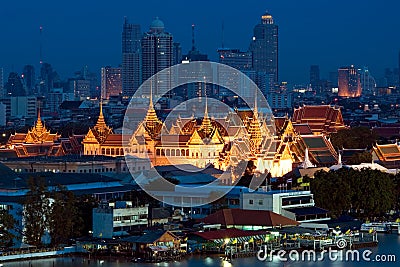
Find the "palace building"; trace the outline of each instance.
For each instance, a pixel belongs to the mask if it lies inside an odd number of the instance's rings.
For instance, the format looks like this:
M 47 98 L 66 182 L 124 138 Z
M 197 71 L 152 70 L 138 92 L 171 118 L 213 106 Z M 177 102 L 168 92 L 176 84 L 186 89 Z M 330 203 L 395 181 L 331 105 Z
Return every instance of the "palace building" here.
M 133 134 L 129 144 L 129 154 L 138 157 L 145 157 L 149 158 L 153 166 L 188 164 L 203 168 L 210 164 L 221 170 L 227 170 L 229 166 L 236 166 L 243 161 L 253 161 L 258 172 L 270 172 L 274 176 L 281 175 L 292 170 L 292 158 L 289 152 L 278 160 L 275 155 L 276 149 L 275 134 L 268 121 L 258 110 L 256 105 L 254 112 L 250 110 L 229 112 L 225 117 L 217 118 L 211 118 L 208 113 L 207 100 L 203 118 L 197 118 L 193 116 L 185 118 L 178 116 L 169 128 L 158 119 L 151 98 L 146 117 Z
M 97 122 L 93 128 L 90 128 L 88 132 L 84 138 L 82 142 L 84 155 L 100 155 L 116 157 L 119 156 L 124 156 L 124 149 L 123 145 L 122 134 L 115 134 L 111 128 L 107 125 L 104 118 L 102 106 L 102 102 L 100 102 L 100 113 Z
M 39 156 L 62 156 L 70 154 L 79 154 L 81 151 L 81 146 L 82 136 L 74 135 L 67 138 L 63 138 L 57 133 L 51 133 L 46 127 L 42 121 L 39 109 L 37 120 L 34 126 L 28 130 L 28 133 L 16 133 L 11 135 L 6 145 L 0 148 L 0 159 L 15 158 L 21 158 Z

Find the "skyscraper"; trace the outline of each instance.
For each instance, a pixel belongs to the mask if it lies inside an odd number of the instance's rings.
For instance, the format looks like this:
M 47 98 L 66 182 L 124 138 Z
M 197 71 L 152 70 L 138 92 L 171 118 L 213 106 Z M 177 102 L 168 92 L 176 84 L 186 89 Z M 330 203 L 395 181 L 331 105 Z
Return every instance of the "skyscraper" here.
M 26 88 L 28 96 L 29 95 L 33 95 L 31 94 L 35 93 L 36 79 L 35 74 L 35 70 L 34 66 L 30 65 L 25 65 L 23 69 L 23 73 L 22 73 L 24 84 Z
M 140 25 L 136 24 L 130 24 L 126 17 L 123 24 L 122 39 L 122 92 L 124 98 L 130 98 L 136 91 L 142 83 L 141 64 L 141 42 L 142 34 Z
M 3 68 L 0 67 L 0 99 L 4 97 L 5 95 L 4 88 L 3 73 Z
M 318 83 L 320 79 L 320 73 L 319 66 L 317 65 L 311 65 L 310 68 L 310 84 L 312 85 Z
M 173 65 L 173 35 L 165 31 L 164 23 L 160 19 L 156 18 L 151 24 L 150 29 L 147 33 L 145 33 L 142 39 L 142 80 L 144 81 L 160 71 Z M 157 94 L 163 89 L 162 91 L 165 91 L 169 89 L 169 85 L 164 82 L 169 80 L 169 77 L 160 77 L 161 79 L 157 81 L 153 90 L 154 93 Z
M 8 80 L 4 87 L 8 96 L 26 96 L 26 93 L 23 84 L 19 75 L 15 72 L 11 72 L 8 77 Z
M 113 68 L 109 66 L 101 68 L 101 95 L 103 99 L 109 99 L 110 96 L 119 96 L 122 92 L 122 82 L 121 75 L 122 71 L 121 68 Z
M 253 38 L 250 45 L 249 51 L 252 52 L 253 60 L 253 69 L 257 72 L 263 73 L 267 74 L 269 81 L 268 81 L 270 89 L 271 88 L 278 83 L 278 25 L 274 24 L 273 16 L 267 12 L 261 17 L 261 23 L 256 25 L 254 28 Z
M 338 84 L 339 86 L 338 91 L 338 95 L 342 97 L 360 97 L 361 95 L 362 90 L 361 85 L 361 80 L 359 71 L 354 67 L 354 65 L 349 66 L 351 67 L 343 67 L 338 70 Z

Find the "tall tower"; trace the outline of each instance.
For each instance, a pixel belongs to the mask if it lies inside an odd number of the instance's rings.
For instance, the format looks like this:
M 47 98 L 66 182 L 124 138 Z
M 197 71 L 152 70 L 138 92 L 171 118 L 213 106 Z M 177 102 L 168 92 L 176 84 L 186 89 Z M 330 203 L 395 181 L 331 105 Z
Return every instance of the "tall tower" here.
M 5 97 L 4 87 L 3 72 L 3 68 L 0 67 L 0 99 Z
M 173 35 L 165 31 L 164 23 L 160 20 L 157 17 L 151 24 L 149 31 L 143 35 L 142 42 L 142 80 L 145 81 L 146 80 L 158 72 L 173 65 Z M 153 90 L 154 94 L 158 95 L 162 87 L 164 90 L 169 88 L 169 84 L 166 84 L 165 81 L 169 80 L 169 77 L 159 77 L 162 79 L 156 82 L 156 86 Z
M 351 67 L 343 67 L 338 70 L 338 83 L 339 87 L 338 91 L 338 95 L 342 97 L 360 97 L 361 95 L 362 90 L 361 85 L 361 80 L 359 71 L 354 67 L 354 65 L 349 66 Z
M 310 84 L 312 89 L 317 91 L 320 92 L 320 70 L 318 65 L 311 65 L 310 68 Z
M 275 24 L 272 15 L 267 12 L 261 16 L 261 22 L 254 27 L 253 39 L 251 40 L 249 51 L 252 52 L 253 58 L 253 69 L 257 72 L 266 74 L 268 80 L 268 84 L 271 89 L 278 81 L 278 25 Z
M 35 91 L 36 81 L 35 73 L 35 69 L 33 65 L 25 65 L 23 69 L 23 78 L 24 84 L 26 87 L 27 93 L 28 95 L 32 95 Z
M 130 24 L 126 17 L 123 24 L 122 39 L 122 92 L 124 98 L 130 98 L 136 91 L 142 83 L 141 64 L 141 42 L 142 34 L 140 25 L 136 24 Z

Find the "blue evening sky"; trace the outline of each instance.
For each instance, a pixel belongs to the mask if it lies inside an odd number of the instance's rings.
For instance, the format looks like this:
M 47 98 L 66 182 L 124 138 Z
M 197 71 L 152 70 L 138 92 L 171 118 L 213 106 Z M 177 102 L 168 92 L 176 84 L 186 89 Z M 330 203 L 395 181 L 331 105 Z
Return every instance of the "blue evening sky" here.
M 181 42 L 184 54 L 191 48 L 191 23 L 196 24 L 196 43 L 201 52 L 209 54 L 210 58 L 216 60 L 216 49 L 221 46 L 221 26 L 224 22 L 224 46 L 247 50 L 254 26 L 260 21 L 260 17 L 267 9 L 274 17 L 275 21 L 279 26 L 280 79 L 293 83 L 308 82 L 310 64 L 320 64 L 321 76 L 328 78 L 328 71 L 335 71 L 339 66 L 353 64 L 360 66 L 367 66 L 376 78 L 382 77 L 384 67 L 397 67 L 400 44 L 400 20 L 399 16 L 400 2 L 396 0 L 334 0 L 271 0 L 267 1 L 255 0 L 238 1 L 234 0 L 216 0 L 186 1 L 166 0 L 162 1 L 82 0 L 57 1 L 51 0 L 21 0 L 17 1 L 1 1 L 0 6 L 0 66 L 5 69 L 4 79 L 12 69 L 20 74 L 25 64 L 32 64 L 39 68 L 39 26 L 43 25 L 43 60 L 51 64 L 63 79 L 71 76 L 84 65 L 88 65 L 91 71 L 100 72 L 100 67 L 108 65 L 117 66 L 121 63 L 121 35 L 123 19 L 126 15 L 131 22 L 141 24 L 143 31 L 147 31 L 152 20 L 157 16 L 165 22 L 166 30 L 174 34 L 174 41 Z

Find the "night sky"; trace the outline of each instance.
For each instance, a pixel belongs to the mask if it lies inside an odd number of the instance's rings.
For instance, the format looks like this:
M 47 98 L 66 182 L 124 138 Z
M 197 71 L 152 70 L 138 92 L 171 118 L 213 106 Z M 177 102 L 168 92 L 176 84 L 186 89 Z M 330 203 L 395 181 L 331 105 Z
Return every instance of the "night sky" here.
M 21 0 L 17 1 L 2 1 L 0 5 L 0 64 L 5 70 L 5 81 L 9 71 L 14 70 L 21 74 L 24 64 L 31 64 L 39 68 L 40 37 L 38 28 L 43 25 L 43 60 L 53 65 L 54 69 L 64 78 L 71 76 L 84 65 L 88 65 L 91 71 L 100 73 L 100 67 L 108 65 L 117 66 L 121 63 L 121 37 L 123 18 L 127 16 L 130 22 L 141 24 L 143 31 L 147 31 L 152 20 L 157 16 L 164 21 L 167 31 L 174 35 L 174 41 L 181 42 L 184 54 L 191 48 L 191 23 L 196 24 L 196 43 L 200 51 L 208 54 L 211 59 L 216 60 L 216 49 L 221 46 L 221 29 L 224 22 L 224 47 L 238 48 L 247 50 L 252 35 L 253 27 L 260 21 L 260 17 L 267 9 L 274 17 L 275 21 L 279 26 L 280 79 L 294 83 L 304 83 L 309 81 L 309 68 L 311 64 L 320 64 L 321 76 L 327 78 L 329 71 L 335 71 L 339 66 L 353 64 L 359 66 L 368 66 L 372 74 L 377 78 L 382 77 L 384 67 L 397 67 L 400 44 L 400 21 L 399 16 L 400 2 L 396 0 L 363 1 L 359 0 L 274 0 L 268 1 L 254 0 L 238 1 L 234 0 L 168 1 L 141 1 L 99 0 L 87 1 Z

